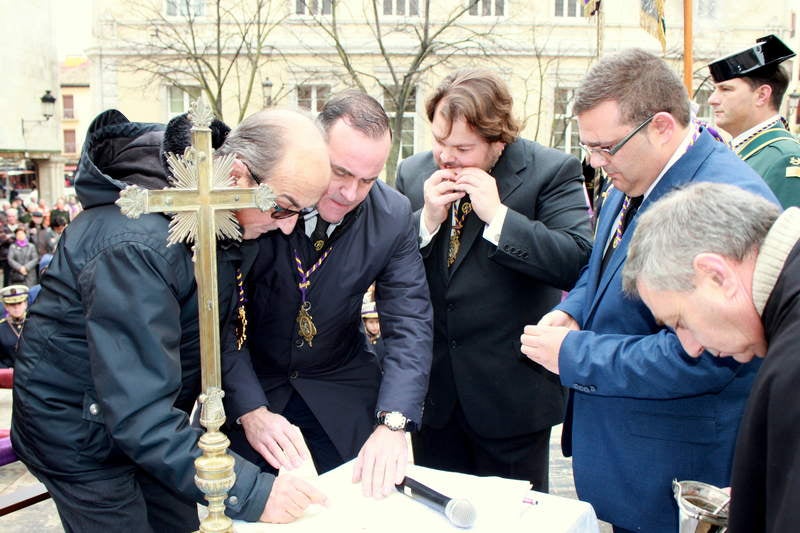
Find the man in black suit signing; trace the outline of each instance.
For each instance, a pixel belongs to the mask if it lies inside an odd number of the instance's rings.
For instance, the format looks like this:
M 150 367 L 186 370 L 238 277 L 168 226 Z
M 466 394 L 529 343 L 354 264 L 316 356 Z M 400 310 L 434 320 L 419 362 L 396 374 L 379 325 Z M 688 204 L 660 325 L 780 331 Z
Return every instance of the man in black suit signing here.
M 248 347 L 253 366 L 241 365 L 239 374 L 225 382 L 228 419 L 239 419 L 241 431 L 230 431 L 232 449 L 268 470 L 296 467 L 310 456 L 318 472 L 324 473 L 355 457 L 352 480 L 362 483 L 363 494 L 380 498 L 393 494 L 404 476 L 408 459 L 406 432 L 419 427 L 431 360 L 432 311 L 409 200 L 378 179 L 392 146 L 388 114 L 374 98 L 351 89 L 328 100 L 317 119 L 325 134 L 330 160 L 330 184 L 312 212 L 303 214 L 294 232 L 274 239 L 259 239 L 259 253 L 247 281 Z M 380 366 L 361 331 L 362 297 L 373 282 L 385 351 Z
M 504 82 L 492 71 L 462 70 L 448 76 L 425 104 L 433 135 L 433 150 L 410 157 L 398 167 L 397 189 L 409 197 L 419 223 L 420 243 L 434 310 L 434 357 L 421 431 L 412 437 L 416 464 L 440 469 L 529 480 L 537 491 L 548 490 L 548 449 L 551 427 L 562 421 L 565 395 L 557 377 L 520 356 L 519 336 L 525 324 L 536 321 L 560 300 L 561 291 L 571 288 L 591 251 L 589 215 L 578 159 L 519 137 L 520 123 L 511 115 L 513 100 Z

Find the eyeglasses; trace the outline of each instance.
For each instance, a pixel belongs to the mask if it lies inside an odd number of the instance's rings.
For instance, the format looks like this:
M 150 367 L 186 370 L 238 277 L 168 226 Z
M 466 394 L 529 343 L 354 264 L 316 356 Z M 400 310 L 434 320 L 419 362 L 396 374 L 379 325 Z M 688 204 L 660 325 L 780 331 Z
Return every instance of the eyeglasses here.
M 279 220 L 302 214 L 302 210 L 295 210 L 282 207 L 276 203 L 270 215 L 272 219 Z M 259 185 L 263 182 L 263 179 L 253 172 L 252 169 L 248 163 L 242 159 L 239 159 L 248 171 L 253 180 Z
M 260 176 L 255 173 L 247 162 L 242 159 L 239 159 L 248 171 L 253 180 L 255 181 L 257 185 L 259 185 L 264 181 Z
M 609 148 L 601 147 L 593 148 L 581 143 L 580 144 L 581 149 L 586 153 L 587 157 L 591 157 L 595 153 L 603 157 L 608 158 L 613 156 L 622 149 L 625 144 L 652 121 L 656 114 L 653 114 L 624 137 L 617 143 Z
M 304 212 L 304 210 L 295 210 L 282 207 L 276 204 L 273 208 L 271 214 L 271 218 L 279 220 L 287 218 L 298 215 L 302 215 Z

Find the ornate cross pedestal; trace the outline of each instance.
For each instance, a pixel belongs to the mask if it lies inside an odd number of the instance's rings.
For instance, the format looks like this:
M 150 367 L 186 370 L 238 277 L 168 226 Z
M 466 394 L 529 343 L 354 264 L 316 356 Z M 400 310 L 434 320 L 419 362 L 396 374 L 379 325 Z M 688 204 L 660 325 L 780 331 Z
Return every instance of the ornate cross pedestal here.
M 195 460 L 197 486 L 203 491 L 208 501 L 208 516 L 201 522 L 200 531 L 204 533 L 233 531 L 232 522 L 224 513 L 227 492 L 235 483 L 234 460 L 226 451 L 230 443 L 228 439 L 219 429 L 225 421 L 222 399 L 224 395 L 221 384 L 217 268 L 216 251 L 217 237 L 240 240 L 241 235 L 232 209 L 255 207 L 265 211 L 275 207 L 275 194 L 265 183 L 254 189 L 232 188 L 230 175 L 234 159 L 233 155 L 213 159 L 210 124 L 214 118 L 211 110 L 202 98 L 191 105 L 192 144 L 181 157 L 169 153 L 168 161 L 174 177 L 173 187 L 160 190 L 146 190 L 136 186 L 129 186 L 121 192 L 117 204 L 126 216 L 137 219 L 143 213 L 173 213 L 167 245 L 183 242 L 193 243 L 195 270 L 198 292 L 202 385 L 200 422 L 207 430 L 198 443 L 204 454 Z

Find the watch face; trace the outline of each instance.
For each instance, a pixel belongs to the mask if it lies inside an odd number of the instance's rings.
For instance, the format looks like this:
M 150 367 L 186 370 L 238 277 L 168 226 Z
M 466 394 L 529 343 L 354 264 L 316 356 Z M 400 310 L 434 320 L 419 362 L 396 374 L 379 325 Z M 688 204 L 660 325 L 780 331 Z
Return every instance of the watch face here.
M 394 411 L 386 414 L 384 418 L 384 424 L 392 430 L 401 430 L 405 429 L 407 419 L 403 414 L 399 412 Z

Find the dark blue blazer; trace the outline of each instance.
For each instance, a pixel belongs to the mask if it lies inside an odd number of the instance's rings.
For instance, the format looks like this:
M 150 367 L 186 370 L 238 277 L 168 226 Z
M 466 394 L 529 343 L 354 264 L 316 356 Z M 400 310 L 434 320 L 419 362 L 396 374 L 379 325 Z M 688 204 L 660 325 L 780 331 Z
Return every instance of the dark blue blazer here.
M 246 284 L 248 288 L 248 345 L 254 371 L 247 372 L 242 364 L 236 375 L 226 372 L 226 409 L 230 421 L 264 404 L 276 413 L 281 413 L 293 391 L 297 391 L 311 409 L 342 457 L 348 459 L 354 457 L 373 430 L 377 411 L 400 411 L 419 425 L 430 372 L 432 341 L 432 312 L 424 269 L 408 200 L 379 180 L 351 218 L 336 229 L 329 240 L 331 252 L 317 272 L 311 275 L 308 293 L 311 314 L 318 331 L 310 346 L 299 336 L 296 319 L 301 302 L 294 251 L 298 252 L 306 269 L 317 259 L 310 241 L 300 225 L 288 236 L 276 231 L 264 235 L 258 240 L 259 253 Z M 367 346 L 361 327 L 361 299 L 373 281 L 385 348 L 381 369 Z
M 560 381 L 572 389 L 564 436 L 565 453 L 572 452 L 574 477 L 579 497 L 591 503 L 601 519 L 627 529 L 652 533 L 678 531 L 677 508 L 672 498 L 671 479 L 704 481 L 719 486 L 728 486 L 737 427 L 758 363 L 740 365 L 729 358 L 719 360 L 706 353 L 698 359 L 688 357 L 673 331 L 658 325 L 642 300 L 628 298 L 621 289 L 622 266 L 639 215 L 662 196 L 677 187 L 700 181 L 720 182 L 738 185 L 778 203 L 762 179 L 722 144 L 704 131 L 693 146 L 668 170 L 642 204 L 601 276 L 601 262 L 606 242 L 613 229 L 625 195 L 613 188 L 604 204 L 598 222 L 595 245 L 587 269 L 559 308 L 576 319 L 583 331 L 569 332 L 559 352 Z M 700 213 L 696 216 L 713 216 L 713 213 Z

